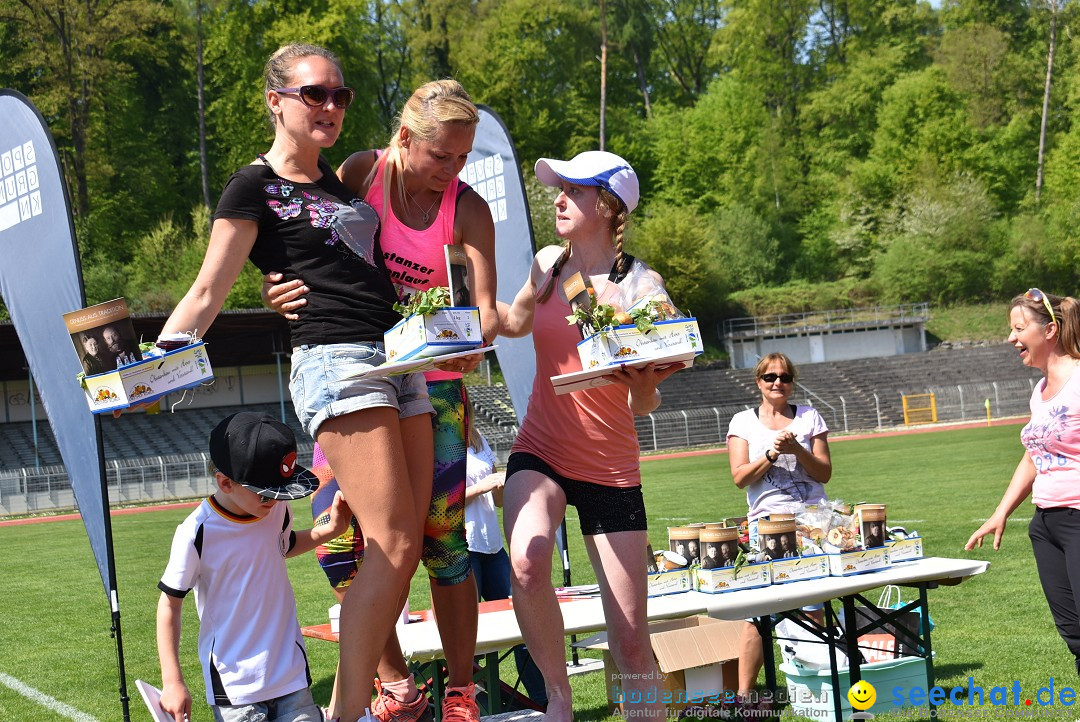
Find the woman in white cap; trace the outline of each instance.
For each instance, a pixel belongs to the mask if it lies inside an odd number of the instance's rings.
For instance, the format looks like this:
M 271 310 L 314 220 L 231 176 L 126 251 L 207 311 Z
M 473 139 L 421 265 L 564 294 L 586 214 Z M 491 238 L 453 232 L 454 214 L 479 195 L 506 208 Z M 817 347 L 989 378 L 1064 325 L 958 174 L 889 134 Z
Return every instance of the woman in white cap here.
M 571 310 L 560 281 L 578 272 L 603 296 L 607 284 L 620 283 L 631 274 L 650 274 L 658 285 L 660 276 L 623 251 L 622 240 L 628 214 L 637 206 L 639 191 L 636 173 L 624 159 L 611 153 L 590 150 L 568 161 L 540 159 L 534 168 L 540 182 L 561 189 L 555 200 L 556 232 L 566 245 L 545 247 L 536 254 L 529 278 L 511 305 L 499 304 L 500 332 L 507 336 L 535 335 L 536 373 L 528 410 L 507 465 L 504 498 L 504 522 L 510 549 L 514 608 L 528 648 L 544 677 L 548 696 L 547 719 L 557 721 L 573 718 L 570 686 L 565 667 L 564 628 L 551 578 L 555 533 L 569 504 L 577 508 L 585 545 L 598 580 L 613 655 L 623 676 L 625 699 L 647 700 L 659 681 L 647 631 L 645 556 L 648 541 L 634 415 L 646 415 L 661 403 L 657 386 L 678 367 L 624 368 L 614 371 L 615 384 L 556 396 L 549 377 L 582 369 L 575 348 L 581 339 L 576 326 L 566 324 Z M 663 717 L 665 705 L 653 695 L 653 703 L 641 702 L 628 715 Z

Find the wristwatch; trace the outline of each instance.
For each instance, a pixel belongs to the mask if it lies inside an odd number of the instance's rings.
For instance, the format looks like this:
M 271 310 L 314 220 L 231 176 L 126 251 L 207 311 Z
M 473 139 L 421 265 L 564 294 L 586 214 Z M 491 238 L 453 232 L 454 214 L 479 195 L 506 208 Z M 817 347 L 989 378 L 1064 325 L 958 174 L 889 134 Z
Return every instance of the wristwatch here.
M 775 456 L 770 456 L 770 450 L 766 450 L 764 455 L 767 460 L 771 463 L 776 463 L 779 457 L 779 453 L 775 453 Z

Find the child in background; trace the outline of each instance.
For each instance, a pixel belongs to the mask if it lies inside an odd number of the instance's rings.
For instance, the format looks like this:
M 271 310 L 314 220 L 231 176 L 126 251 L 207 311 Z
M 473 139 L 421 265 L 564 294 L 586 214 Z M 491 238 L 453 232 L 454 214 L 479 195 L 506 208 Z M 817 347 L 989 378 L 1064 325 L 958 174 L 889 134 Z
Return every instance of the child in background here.
M 292 531 L 292 513 L 286 501 L 305 497 L 317 489 L 317 477 L 296 463 L 296 443 L 291 429 L 264 413 L 242 412 L 227 417 L 211 432 L 209 444 L 218 490 L 185 519 L 175 531 L 169 562 L 158 586 L 162 591 L 157 610 L 157 641 L 163 684 L 160 706 L 178 722 L 189 718 L 193 702 L 179 664 L 182 602 L 192 588 L 200 621 L 198 644 L 208 702 L 217 722 L 322 722 L 322 713 L 312 700 L 306 652 L 297 619 L 295 600 L 284 559 L 310 550 L 323 541 L 342 534 L 352 515 L 339 491 L 332 506 L 330 523 L 315 530 Z
M 472 422 L 469 431 L 468 440 L 465 503 L 465 530 L 471 566 L 480 601 L 491 601 L 509 598 L 511 593 L 510 562 L 504 547 L 496 507 L 500 506 L 504 475 L 495 473 L 496 458 L 486 439 Z M 519 676 L 530 698 L 542 707 L 546 707 L 547 699 L 543 678 L 524 645 L 518 645 L 513 649 Z M 474 410 L 470 408 L 469 420 L 477 418 Z

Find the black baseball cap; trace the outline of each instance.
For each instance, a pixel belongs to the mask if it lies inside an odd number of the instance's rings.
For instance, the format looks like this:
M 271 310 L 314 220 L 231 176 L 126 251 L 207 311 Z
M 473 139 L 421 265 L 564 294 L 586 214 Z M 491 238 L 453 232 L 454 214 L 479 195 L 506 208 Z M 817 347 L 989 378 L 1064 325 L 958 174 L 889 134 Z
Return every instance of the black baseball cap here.
M 266 413 L 240 412 L 224 418 L 210 433 L 209 449 L 212 461 L 223 474 L 248 489 L 265 497 L 281 500 L 298 499 L 312 494 L 318 487 L 318 478 L 313 472 L 296 464 L 297 454 L 295 438 L 290 428 Z

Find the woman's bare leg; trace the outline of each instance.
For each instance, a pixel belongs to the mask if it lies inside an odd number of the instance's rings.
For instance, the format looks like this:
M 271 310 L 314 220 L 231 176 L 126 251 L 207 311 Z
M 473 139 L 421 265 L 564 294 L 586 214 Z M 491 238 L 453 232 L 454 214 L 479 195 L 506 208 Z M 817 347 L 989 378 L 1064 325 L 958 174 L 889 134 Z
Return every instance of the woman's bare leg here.
M 371 681 L 400 610 L 385 600 L 400 598 L 419 562 L 421 533 L 416 518 L 417 494 L 424 495 L 423 469 L 426 461 L 428 495 L 433 464 L 430 417 L 423 415 L 400 420 L 396 408 L 376 407 L 329 419 L 320 426 L 317 439 L 364 534 L 364 561 L 343 600 L 340 627 L 340 674 L 346 682 L 339 690 L 338 704 L 342 721 L 353 722 L 370 706 L 371 690 L 367 680 Z
M 473 681 L 472 674 L 478 623 L 478 599 L 475 581 L 471 573 L 465 581 L 454 585 L 441 585 L 432 579 L 430 585 L 433 606 L 448 668 L 448 685 L 454 687 L 465 687 Z
M 647 555 L 648 538 L 646 530 L 584 536 L 584 542 L 599 583 L 607 627 L 609 648 L 622 677 L 624 717 L 660 720 L 666 716 L 666 705 L 663 701 L 658 670 L 650 643 L 647 618 L 647 577 L 643 572 Z
M 519 471 L 508 480 L 504 488 L 504 524 L 509 545 L 514 610 L 527 647 L 544 678 L 548 699 L 545 719 L 551 722 L 562 722 L 573 718 L 571 690 L 566 668 L 565 631 L 559 606 L 551 580 L 552 560 L 556 531 L 562 521 L 566 507 L 566 499 L 562 490 L 554 481 L 536 471 Z
M 745 621 L 739 645 L 740 653 L 738 665 L 738 694 L 742 697 L 750 695 L 756 689 L 756 681 L 763 664 L 762 638 L 755 624 Z

